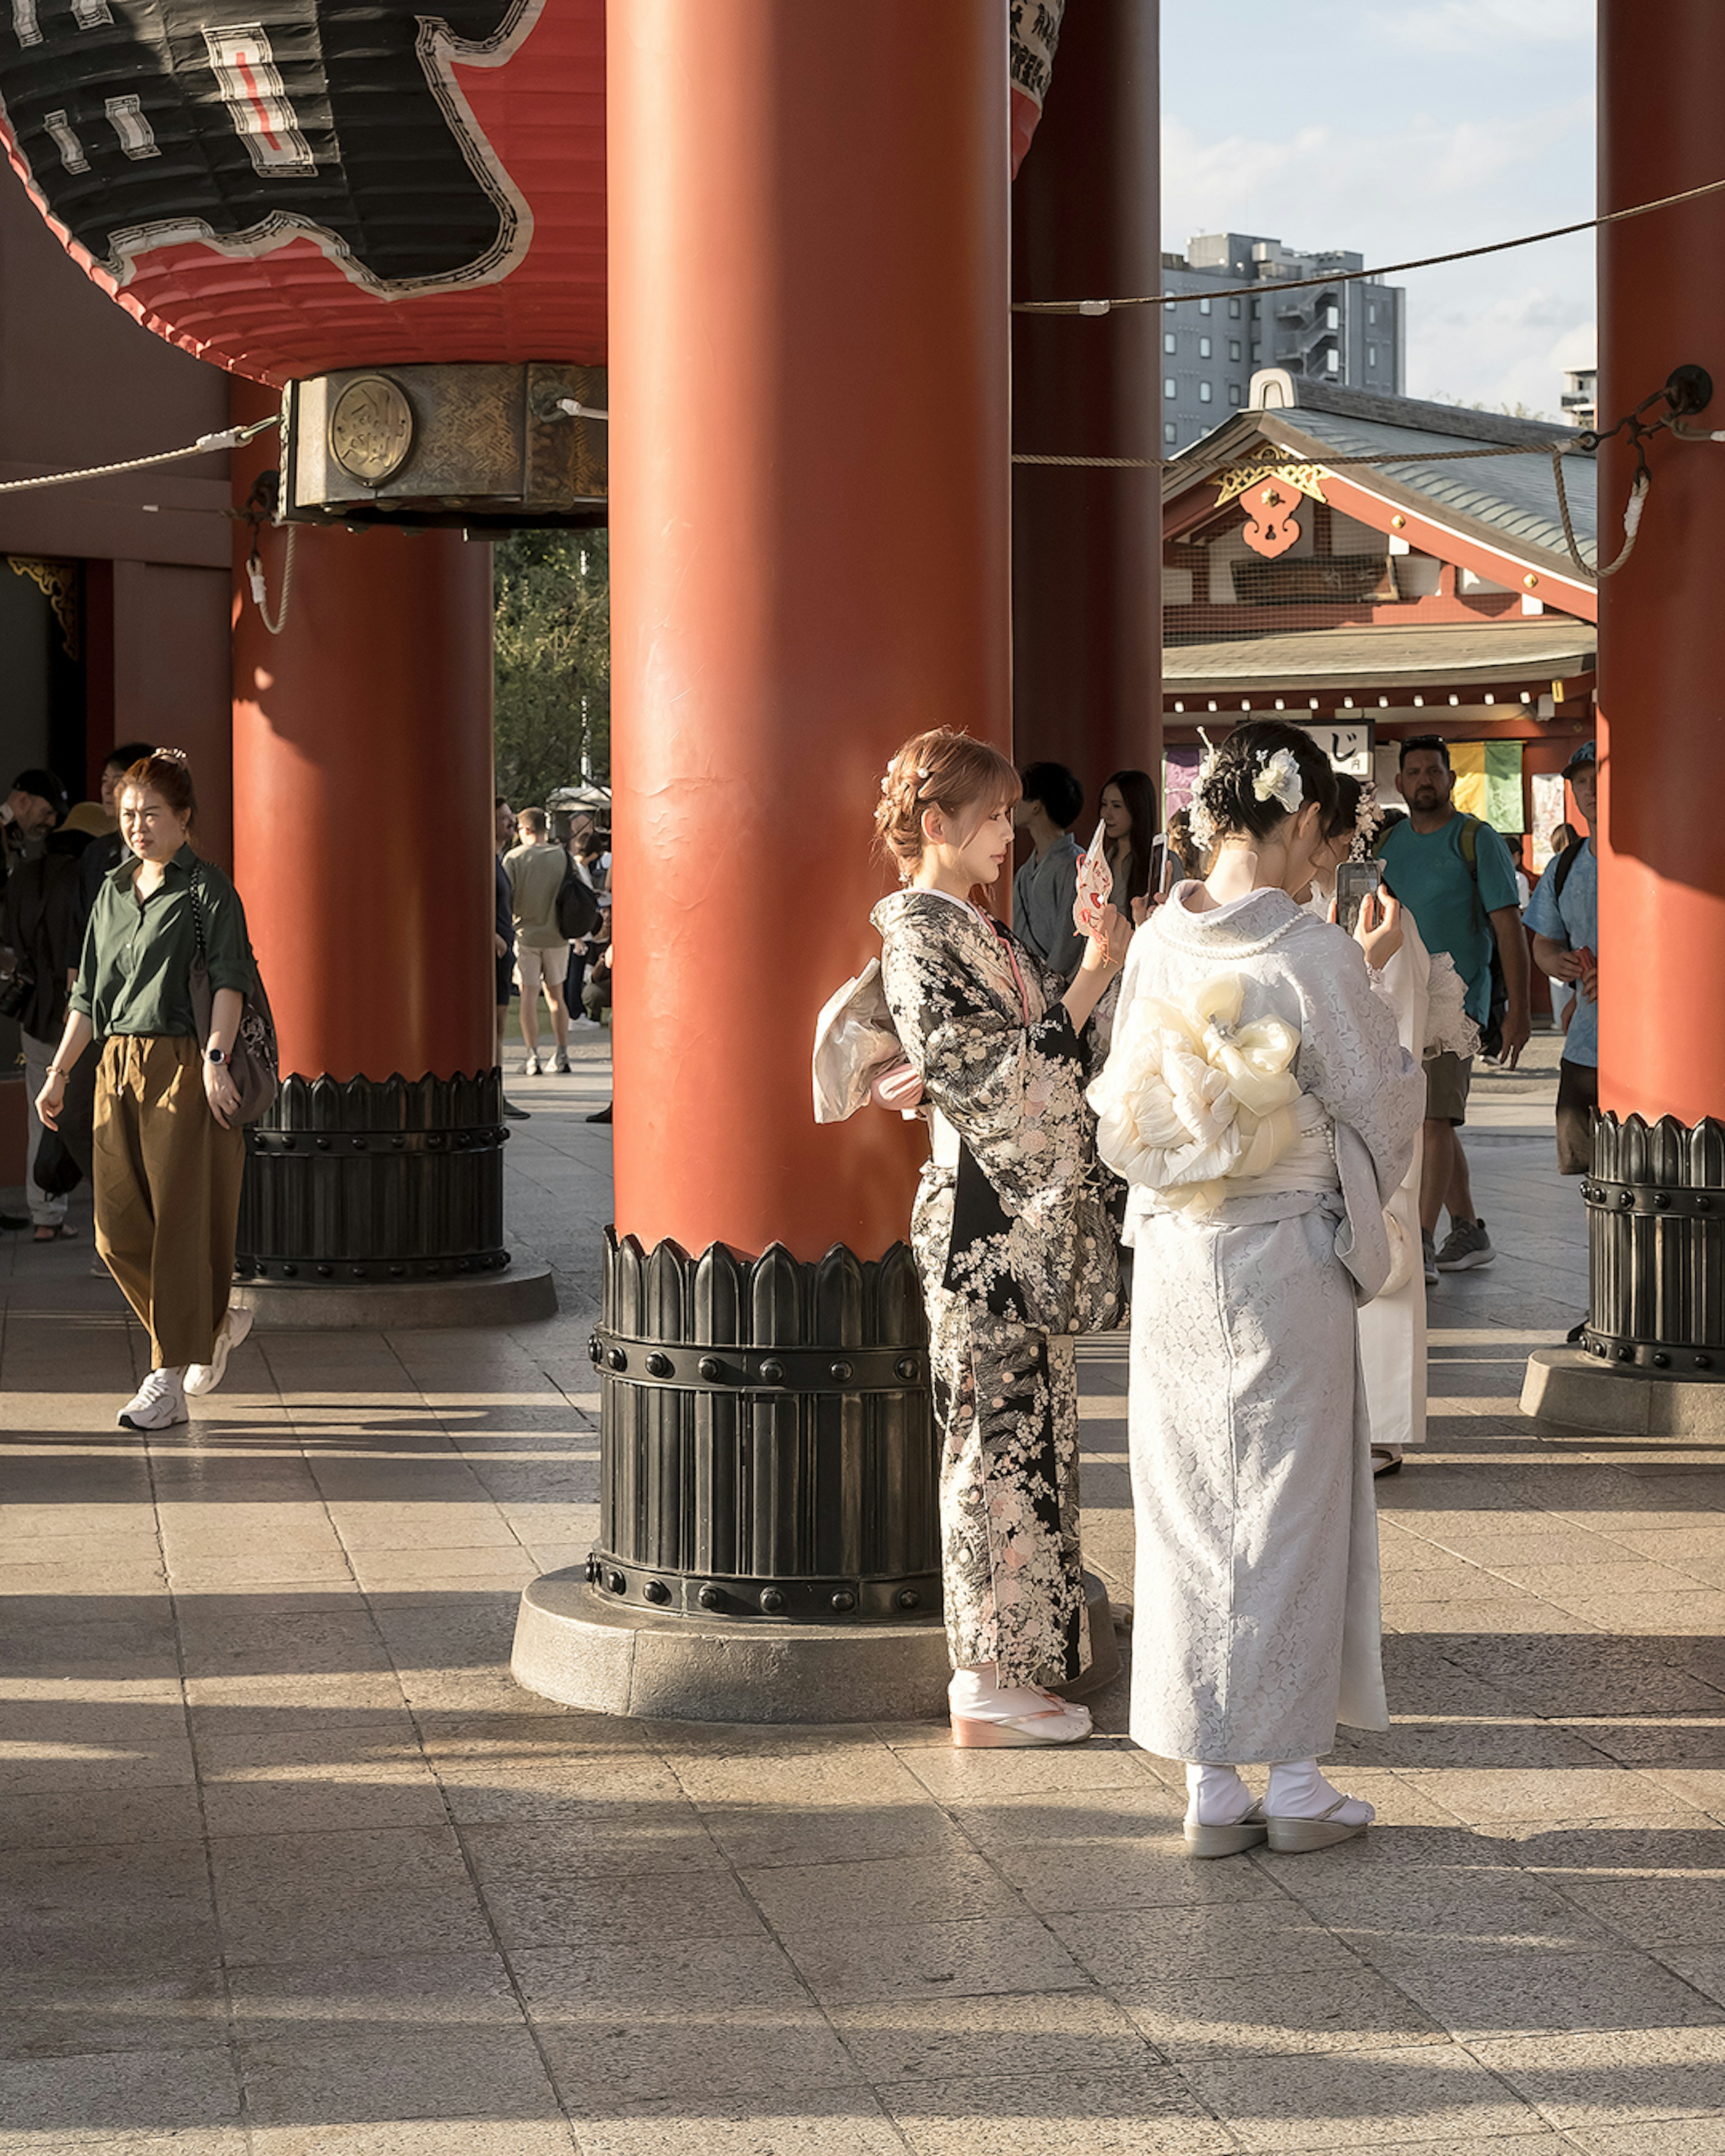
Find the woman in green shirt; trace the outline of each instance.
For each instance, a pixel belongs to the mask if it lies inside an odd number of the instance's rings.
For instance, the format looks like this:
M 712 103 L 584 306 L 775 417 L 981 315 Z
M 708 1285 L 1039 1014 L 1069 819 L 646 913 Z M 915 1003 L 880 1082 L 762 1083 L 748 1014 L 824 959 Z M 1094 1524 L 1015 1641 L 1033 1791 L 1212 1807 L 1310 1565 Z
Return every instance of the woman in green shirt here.
M 93 1038 L 101 1042 L 95 1108 L 94 1168 L 97 1247 L 151 1339 L 152 1370 L 118 1418 L 121 1426 L 151 1430 L 187 1421 L 186 1394 L 213 1390 L 224 1374 L 229 1353 L 250 1328 L 250 1312 L 228 1309 L 244 1152 L 238 1094 L 226 1060 L 256 976 L 242 906 L 232 883 L 187 843 L 196 800 L 184 752 L 159 749 L 129 768 L 119 790 L 121 830 L 130 852 L 100 882 L 66 1025 L 36 1106 L 44 1126 L 56 1128 L 69 1071 Z M 213 997 L 208 1038 L 199 1038 L 191 978 L 201 941 Z

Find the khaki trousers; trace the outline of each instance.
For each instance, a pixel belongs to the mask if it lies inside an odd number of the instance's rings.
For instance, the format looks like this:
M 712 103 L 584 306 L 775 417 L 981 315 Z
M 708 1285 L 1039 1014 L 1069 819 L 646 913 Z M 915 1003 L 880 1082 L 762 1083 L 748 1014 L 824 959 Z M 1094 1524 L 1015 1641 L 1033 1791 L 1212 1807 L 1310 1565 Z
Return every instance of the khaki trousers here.
M 116 1035 L 104 1044 L 96 1083 L 93 1154 L 96 1246 L 152 1342 L 152 1368 L 178 1368 L 211 1361 L 215 1336 L 228 1302 L 244 1155 L 244 1133 L 219 1126 L 205 1099 L 199 1044 L 189 1037 Z

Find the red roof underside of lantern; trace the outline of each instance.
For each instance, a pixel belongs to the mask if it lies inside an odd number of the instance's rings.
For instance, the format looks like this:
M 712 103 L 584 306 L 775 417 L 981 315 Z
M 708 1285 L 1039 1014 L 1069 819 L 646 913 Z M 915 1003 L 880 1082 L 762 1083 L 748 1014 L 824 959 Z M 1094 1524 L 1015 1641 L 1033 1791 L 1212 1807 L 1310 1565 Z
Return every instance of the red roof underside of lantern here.
M 454 68 L 475 122 L 532 218 L 531 238 L 524 258 L 495 283 L 388 298 L 353 280 L 313 237 L 299 233 L 255 255 L 226 252 L 198 239 L 153 247 L 138 255 L 122 285 L 68 233 L 35 187 L 9 133 L 4 140 L 11 161 L 55 234 L 94 280 L 153 331 L 202 358 L 270 385 L 341 367 L 427 362 L 558 360 L 603 366 L 607 351 L 604 0 L 548 0 L 506 64 Z

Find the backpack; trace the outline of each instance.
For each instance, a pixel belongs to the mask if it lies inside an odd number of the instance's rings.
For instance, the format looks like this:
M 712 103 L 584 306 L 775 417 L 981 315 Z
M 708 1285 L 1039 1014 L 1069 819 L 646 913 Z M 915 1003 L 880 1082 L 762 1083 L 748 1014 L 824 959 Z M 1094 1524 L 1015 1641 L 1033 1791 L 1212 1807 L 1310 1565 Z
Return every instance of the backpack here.
M 567 941 L 573 942 L 586 940 L 598 926 L 601 911 L 594 891 L 577 870 L 572 856 L 567 858 L 567 864 L 556 901 L 555 912 L 559 934 Z

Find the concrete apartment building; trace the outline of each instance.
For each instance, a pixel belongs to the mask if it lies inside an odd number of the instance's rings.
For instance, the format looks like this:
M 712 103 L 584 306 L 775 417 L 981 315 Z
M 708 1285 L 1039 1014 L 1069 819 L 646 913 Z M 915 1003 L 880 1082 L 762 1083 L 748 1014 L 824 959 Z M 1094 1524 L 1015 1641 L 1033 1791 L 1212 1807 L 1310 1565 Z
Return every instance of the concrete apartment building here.
M 1303 254 L 1272 238 L 1223 232 L 1193 238 L 1184 256 L 1166 253 L 1162 259 L 1163 290 L 1192 292 L 1193 300 L 1162 310 L 1163 453 L 1189 447 L 1234 411 L 1248 405 L 1250 377 L 1259 368 L 1274 367 L 1335 386 L 1400 395 L 1404 387 L 1406 295 L 1399 287 L 1346 281 L 1276 293 L 1277 280 L 1322 277 L 1363 267 L 1361 254 L 1332 250 Z M 1212 298 L 1211 293 L 1261 283 L 1264 296 Z

